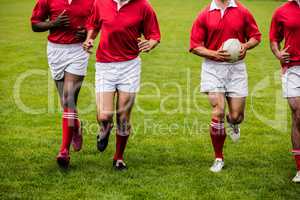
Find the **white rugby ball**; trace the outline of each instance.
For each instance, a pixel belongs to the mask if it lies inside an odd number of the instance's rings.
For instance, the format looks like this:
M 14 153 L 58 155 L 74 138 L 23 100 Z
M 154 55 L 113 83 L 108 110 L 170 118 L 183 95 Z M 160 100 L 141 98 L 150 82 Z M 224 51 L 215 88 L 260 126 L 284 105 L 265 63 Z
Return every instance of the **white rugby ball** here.
M 240 52 L 241 48 L 241 44 L 239 40 L 237 39 L 235 39 L 231 38 L 233 39 L 228 39 L 228 40 L 224 42 L 222 49 L 227 51 L 231 56 L 230 57 L 230 62 L 233 62 L 231 63 L 238 61 L 239 59 Z

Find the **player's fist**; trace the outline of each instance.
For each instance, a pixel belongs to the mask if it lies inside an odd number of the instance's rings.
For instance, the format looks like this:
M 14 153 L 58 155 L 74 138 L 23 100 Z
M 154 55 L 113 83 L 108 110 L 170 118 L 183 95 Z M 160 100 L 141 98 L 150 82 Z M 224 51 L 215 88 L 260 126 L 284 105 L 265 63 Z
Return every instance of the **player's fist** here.
M 71 26 L 70 25 L 70 20 L 67 14 L 66 15 L 66 10 L 64 10 L 55 20 L 48 22 L 51 24 L 51 28 L 67 27 Z
M 87 52 L 91 54 L 92 53 L 91 49 L 93 48 L 94 44 L 94 40 L 92 39 L 87 39 L 83 44 L 83 49 Z

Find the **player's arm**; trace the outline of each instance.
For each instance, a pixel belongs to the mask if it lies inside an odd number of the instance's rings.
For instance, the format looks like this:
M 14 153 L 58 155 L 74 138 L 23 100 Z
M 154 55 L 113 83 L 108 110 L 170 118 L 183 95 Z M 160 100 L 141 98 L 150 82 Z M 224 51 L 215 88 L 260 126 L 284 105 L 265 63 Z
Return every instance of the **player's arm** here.
M 70 21 L 68 16 L 67 15 L 65 10 L 54 20 L 48 20 L 49 18 L 49 10 L 48 4 L 46 0 L 38 0 L 33 10 L 31 21 L 32 30 L 35 32 L 44 32 L 49 30 L 52 29 L 60 27 L 67 27 L 70 25 Z
M 88 30 L 86 39 L 84 43 L 83 44 L 83 48 L 86 52 L 91 53 L 92 53 L 91 49 L 92 49 L 94 45 L 94 41 L 96 38 L 99 32 L 100 31 L 95 29 L 91 29 L 89 30 Z
M 245 24 L 245 30 L 247 41 L 246 43 L 242 43 L 241 45 L 241 49 L 239 58 L 240 60 L 245 58 L 247 51 L 256 47 L 261 41 L 261 36 L 262 34 L 260 32 L 257 24 L 256 21 L 253 16 L 250 12 L 249 10 L 245 10 L 244 15 L 246 16 L 245 19 L 246 19 Z
M 190 35 L 190 52 L 198 56 L 222 62 L 230 60 L 230 55 L 229 53 L 225 51 L 220 49 L 216 51 L 214 50 L 209 49 L 205 46 L 205 42 L 207 37 L 207 27 L 205 23 L 206 15 L 205 17 L 204 13 L 200 13 L 195 21 L 194 21 Z
M 255 38 L 250 38 L 249 41 L 245 42 L 247 43 L 242 43 L 241 45 L 241 49 L 239 59 L 244 59 L 248 50 L 255 48 L 258 44 L 259 46 L 260 41 Z
M 191 49 L 190 52 L 201 57 L 207 58 L 209 59 L 218 61 L 223 62 L 230 60 L 230 55 L 227 51 L 221 50 L 222 49 L 216 51 L 208 49 L 207 48 L 203 46 L 199 46 Z
M 288 52 L 289 46 L 284 49 L 281 49 L 281 45 L 280 45 L 284 37 L 283 34 L 283 28 L 281 23 L 279 23 L 277 12 L 278 11 L 276 11 L 273 16 L 272 19 L 269 36 L 270 38 L 270 47 L 272 51 L 272 52 L 281 63 L 286 63 L 290 62 L 290 55 Z
M 157 40 L 151 39 L 147 40 L 147 39 L 138 38 L 138 43 L 139 51 L 142 52 L 149 52 L 156 47 L 159 43 L 159 41 Z
M 40 22 L 36 23 L 32 23 L 32 30 L 35 32 L 43 32 L 47 31 L 51 29 L 53 29 L 61 27 L 68 27 L 70 26 L 70 22 L 69 18 L 65 13 L 65 11 L 63 11 L 55 20 L 49 21 Z
M 139 51 L 142 52 L 149 52 L 155 48 L 156 47 L 157 47 L 160 42 L 161 37 L 159 25 L 156 14 L 152 7 L 150 5 L 146 5 L 145 9 L 144 10 L 144 17 L 143 22 L 144 25 L 143 30 L 143 34 L 145 38 L 139 38 L 137 39 Z
M 290 46 L 287 47 L 281 50 L 280 43 L 279 43 L 275 41 L 271 41 L 270 43 L 270 47 L 273 53 L 276 57 L 281 63 L 289 63 L 290 61 L 290 53 L 288 53 L 288 50 Z

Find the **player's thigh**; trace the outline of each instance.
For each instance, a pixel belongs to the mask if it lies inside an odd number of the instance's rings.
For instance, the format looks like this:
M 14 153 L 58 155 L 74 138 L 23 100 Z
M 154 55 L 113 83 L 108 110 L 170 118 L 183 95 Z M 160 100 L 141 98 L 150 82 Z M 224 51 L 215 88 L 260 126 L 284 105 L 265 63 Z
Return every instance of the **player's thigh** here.
M 240 115 L 244 115 L 244 113 L 246 102 L 246 97 L 227 97 L 228 109 L 230 114 L 234 117 L 234 116 L 239 117 Z
M 300 97 L 289 97 L 288 99 L 287 97 L 288 103 L 289 105 L 291 110 L 293 113 L 297 113 L 297 111 L 300 115 Z
M 135 99 L 136 95 L 136 93 L 132 93 L 120 91 L 118 91 L 117 98 L 117 113 L 120 117 L 120 115 L 124 116 L 125 114 L 125 117 L 129 117 L 134 104 Z
M 84 76 L 80 76 L 66 72 L 65 71 L 64 78 L 64 83 L 63 92 L 66 93 L 74 95 L 75 94 L 79 91 L 82 85 L 83 79 L 84 81 Z
M 113 116 L 114 110 L 114 102 L 115 92 L 100 92 L 96 93 L 96 100 L 97 114 L 97 118 L 100 119 L 106 118 L 110 118 Z
M 221 119 L 224 117 L 225 109 L 225 93 L 214 92 L 210 92 L 209 94 L 208 92 L 208 97 L 210 104 L 212 107 L 212 113 L 213 117 L 217 117 Z

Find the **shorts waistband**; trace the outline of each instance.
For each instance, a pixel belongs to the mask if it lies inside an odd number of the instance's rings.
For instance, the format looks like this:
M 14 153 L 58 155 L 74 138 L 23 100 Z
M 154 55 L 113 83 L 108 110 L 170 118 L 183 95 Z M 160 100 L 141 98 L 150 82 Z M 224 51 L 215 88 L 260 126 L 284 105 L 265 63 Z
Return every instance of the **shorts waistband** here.
M 228 62 L 219 62 L 209 59 L 205 58 L 207 59 L 204 59 L 204 63 L 208 64 L 221 65 L 232 65 L 243 64 L 244 62 L 244 60 L 240 60 L 236 62 L 232 63 Z
M 59 44 L 48 41 L 48 45 L 51 47 L 58 48 L 68 48 L 77 47 L 81 47 L 82 45 L 82 43 L 65 44 Z
M 139 61 L 141 60 L 140 56 L 137 56 L 136 58 L 129 60 L 122 61 L 116 62 L 96 62 L 96 64 L 121 64 L 134 62 Z

